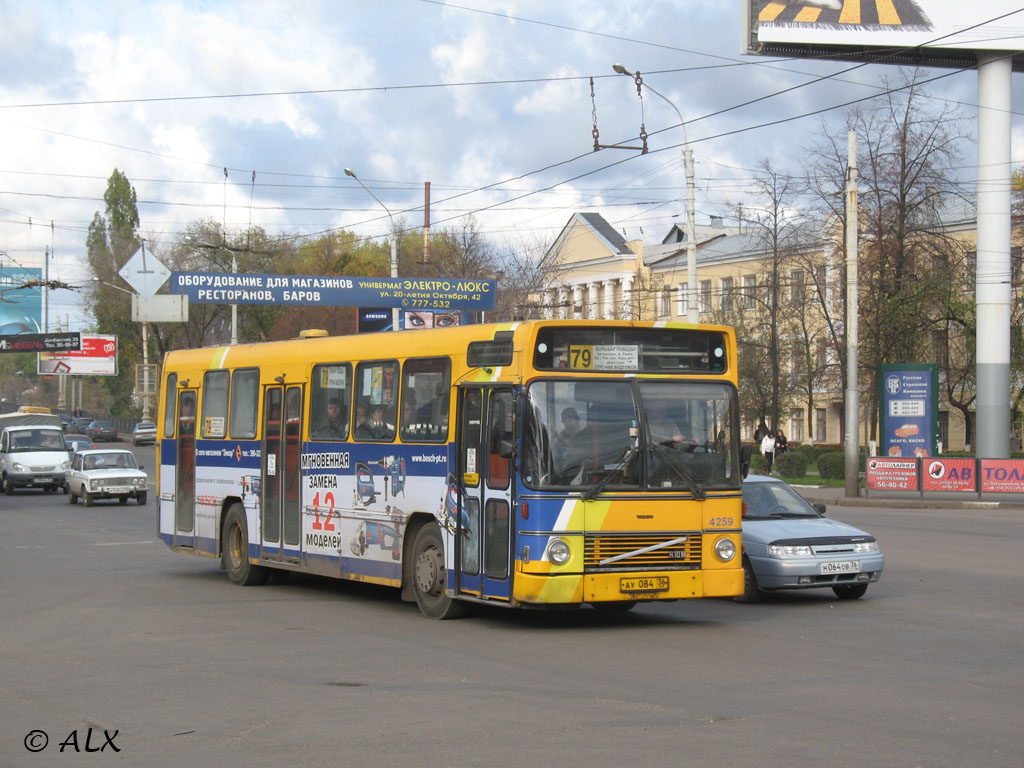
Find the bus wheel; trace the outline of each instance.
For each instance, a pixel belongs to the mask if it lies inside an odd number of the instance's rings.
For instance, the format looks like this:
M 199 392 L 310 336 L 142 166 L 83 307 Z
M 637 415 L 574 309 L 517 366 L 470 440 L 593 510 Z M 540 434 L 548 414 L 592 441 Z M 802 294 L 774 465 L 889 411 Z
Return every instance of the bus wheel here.
M 235 503 L 229 506 L 225 519 L 222 549 L 222 561 L 227 572 L 232 581 L 242 586 L 260 585 L 266 582 L 266 568 L 250 564 L 248 557 L 248 546 L 247 525 L 244 512 L 239 504 Z
M 436 524 L 428 523 L 417 531 L 413 547 L 412 562 L 412 573 L 413 589 L 416 601 L 424 616 L 436 619 L 455 619 L 465 615 L 468 607 L 466 603 L 452 599 L 445 594 L 445 585 L 446 573 L 443 546 L 440 531 Z

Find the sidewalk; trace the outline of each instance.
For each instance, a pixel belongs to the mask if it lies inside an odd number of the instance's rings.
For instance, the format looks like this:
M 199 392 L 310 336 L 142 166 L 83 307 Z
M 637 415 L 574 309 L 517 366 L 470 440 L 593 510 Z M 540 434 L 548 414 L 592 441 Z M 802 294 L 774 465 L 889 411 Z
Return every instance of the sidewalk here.
M 958 498 L 948 495 L 938 498 L 930 497 L 922 498 L 918 495 L 903 494 L 883 495 L 877 491 L 868 496 L 864 496 L 865 490 L 861 488 L 859 497 L 847 497 L 845 487 L 819 487 L 807 485 L 792 485 L 810 503 L 822 503 L 830 508 L 838 506 L 848 506 L 901 509 L 1000 509 L 1024 509 L 1024 500 L 1019 499 L 1005 500 L 980 500 L 969 494 L 965 494 Z

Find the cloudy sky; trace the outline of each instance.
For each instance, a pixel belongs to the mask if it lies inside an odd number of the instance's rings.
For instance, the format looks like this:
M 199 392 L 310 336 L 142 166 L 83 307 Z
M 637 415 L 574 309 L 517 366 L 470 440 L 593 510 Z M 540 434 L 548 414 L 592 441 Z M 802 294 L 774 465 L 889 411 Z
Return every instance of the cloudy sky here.
M 743 55 L 741 0 L 337 0 L 333 2 L 18 2 L 0 0 L 0 257 L 4 264 L 39 268 L 51 247 L 50 276 L 81 284 L 85 234 L 114 168 L 124 171 L 138 192 L 142 234 L 157 253 L 191 221 L 210 218 L 238 231 L 252 222 L 276 236 L 344 227 L 366 236 L 384 236 L 390 225 L 384 210 L 343 171 L 351 167 L 405 226 L 422 226 L 423 184 L 431 181 L 433 227 L 474 225 L 497 243 L 538 250 L 551 242 L 573 211 L 598 211 L 629 237 L 657 243 L 683 211 L 682 133 L 674 109 L 646 90 L 641 102 L 632 79 L 612 73 L 612 63 L 621 62 L 674 102 L 684 117 L 696 160 L 698 225 L 751 198 L 750 173 L 764 158 L 795 174 L 821 129 L 821 116 L 756 127 L 877 94 L 893 68 L 875 64 L 839 74 L 851 65 L 816 61 L 781 61 Z M 975 116 L 977 74 L 965 71 L 942 80 L 934 92 Z M 72 331 L 83 327 L 73 292 L 59 291 L 51 297 L 50 322 L 69 320 Z M 635 143 L 643 121 L 652 152 L 592 148 L 595 117 L 602 144 Z M 965 146 L 965 175 L 969 181 L 975 150 Z M 841 109 L 824 114 L 839 126 Z M 739 104 L 790 89 L 742 108 Z M 1023 123 L 1013 114 L 1015 138 Z M 1014 161 L 1024 162 L 1015 140 Z

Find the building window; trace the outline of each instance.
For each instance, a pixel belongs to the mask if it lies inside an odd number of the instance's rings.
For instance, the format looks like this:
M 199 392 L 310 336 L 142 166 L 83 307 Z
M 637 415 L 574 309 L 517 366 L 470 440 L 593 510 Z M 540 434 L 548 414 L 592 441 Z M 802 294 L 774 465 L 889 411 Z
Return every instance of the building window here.
M 671 291 L 668 289 L 664 289 L 659 293 L 658 302 L 658 318 L 666 318 L 670 317 L 671 311 Z
M 817 408 L 815 418 L 815 441 L 819 443 L 824 443 L 827 439 L 827 410 L 824 408 Z
M 712 280 L 704 280 L 699 282 L 699 312 L 706 313 L 712 310 Z
M 733 307 L 733 277 L 724 277 L 720 279 L 720 304 L 722 311 L 727 312 L 732 311 Z
M 688 315 L 688 288 L 687 284 L 681 284 L 676 287 L 677 295 L 678 310 L 677 315 L 684 318 Z
M 803 442 L 804 438 L 804 415 L 802 410 L 796 409 L 791 412 L 789 441 L 798 442 Z
M 753 274 L 743 275 L 742 301 L 744 309 L 754 309 L 756 302 L 756 297 L 757 277 Z
M 803 305 L 805 300 L 805 295 L 804 270 L 791 270 L 790 275 L 790 295 L 791 303 L 795 305 Z
M 941 450 L 949 451 L 949 412 L 945 410 L 940 410 L 938 417 L 938 433 L 937 438 L 942 447 Z
M 823 338 L 815 339 L 815 366 L 820 372 L 827 366 L 827 341 Z
M 817 296 L 821 302 L 825 302 L 827 298 L 827 269 L 825 265 L 818 265 L 814 271 Z

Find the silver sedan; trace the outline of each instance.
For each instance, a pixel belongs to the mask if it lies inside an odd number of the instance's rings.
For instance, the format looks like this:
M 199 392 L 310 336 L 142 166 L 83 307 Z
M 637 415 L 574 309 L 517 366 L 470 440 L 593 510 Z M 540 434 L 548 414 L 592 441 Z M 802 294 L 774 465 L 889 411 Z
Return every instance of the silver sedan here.
M 760 475 L 751 475 L 743 481 L 743 506 L 742 539 L 745 593 L 736 600 L 743 602 L 755 602 L 765 590 L 831 588 L 839 599 L 857 599 L 864 595 L 869 584 L 879 580 L 884 564 L 884 558 L 874 537 L 857 528 L 824 516 L 824 505 L 812 506 L 782 480 Z

